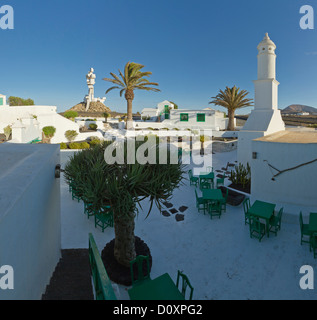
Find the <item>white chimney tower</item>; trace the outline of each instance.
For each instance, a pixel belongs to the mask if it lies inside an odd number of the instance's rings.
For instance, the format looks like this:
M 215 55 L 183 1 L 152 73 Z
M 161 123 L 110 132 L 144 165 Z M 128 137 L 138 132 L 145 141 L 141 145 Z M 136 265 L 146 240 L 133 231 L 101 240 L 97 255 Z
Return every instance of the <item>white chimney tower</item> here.
M 264 39 L 259 44 L 257 48 L 258 50 L 258 79 L 254 81 L 255 90 L 254 105 L 254 109 L 251 113 L 243 128 L 239 133 L 238 148 L 238 161 L 245 164 L 251 160 L 252 155 L 251 144 L 252 140 L 266 135 L 280 131 L 285 130 L 285 125 L 282 119 L 280 110 L 278 110 L 278 87 L 279 83 L 276 79 L 276 53 L 275 55 L 276 46 L 266 32 Z

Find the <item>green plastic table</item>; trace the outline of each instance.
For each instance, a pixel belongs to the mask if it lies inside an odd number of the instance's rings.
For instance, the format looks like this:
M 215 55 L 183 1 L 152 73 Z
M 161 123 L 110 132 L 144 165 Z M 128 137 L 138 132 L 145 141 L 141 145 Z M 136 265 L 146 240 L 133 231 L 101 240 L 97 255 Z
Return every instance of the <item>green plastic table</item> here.
M 256 200 L 252 206 L 250 207 L 249 211 L 248 211 L 250 215 L 263 219 L 266 221 L 266 229 L 268 237 L 269 237 L 269 221 L 272 216 L 273 216 L 276 205 L 271 203 Z
M 137 285 L 127 291 L 131 300 L 185 300 L 184 296 L 181 293 L 171 278 L 168 273 L 166 273 L 152 280 L 149 280 L 142 284 Z
M 312 233 L 317 232 L 317 213 L 315 213 L 311 212 L 310 215 L 309 220 L 309 224 L 308 231 Z
M 200 184 L 205 180 L 210 180 L 210 183 L 211 181 L 213 188 L 214 186 L 214 172 L 201 172 L 199 175 L 199 184 Z
M 220 189 L 202 189 L 203 199 L 209 201 L 207 200 L 214 201 L 220 201 L 224 199 L 222 193 Z

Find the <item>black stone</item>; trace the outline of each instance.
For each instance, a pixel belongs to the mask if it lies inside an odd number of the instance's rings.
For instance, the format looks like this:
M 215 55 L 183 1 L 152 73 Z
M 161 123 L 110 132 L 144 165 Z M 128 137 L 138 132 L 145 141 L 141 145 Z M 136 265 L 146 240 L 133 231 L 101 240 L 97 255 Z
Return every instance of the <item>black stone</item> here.
M 164 202 L 163 205 L 168 208 L 174 207 L 172 206 L 174 205 L 168 202 Z
M 185 220 L 184 219 L 184 215 L 182 214 L 176 214 L 175 218 L 177 222 Z
M 173 214 L 174 214 L 178 212 L 178 210 L 174 208 L 170 210 L 169 211 Z
M 110 280 L 114 281 L 115 283 L 127 286 L 131 286 L 132 283 L 131 278 L 131 274 L 130 267 L 126 267 L 118 263 L 114 256 L 114 245 L 115 241 L 114 239 L 108 243 L 102 251 L 101 256 L 103 262 Z M 149 257 L 150 271 L 152 266 L 152 258 L 149 247 L 147 245 L 143 240 L 136 236 L 135 237 L 135 245 L 136 255 L 150 256 Z M 146 264 L 144 264 L 143 269 L 144 275 L 146 271 Z
M 165 210 L 163 210 L 162 213 L 163 216 L 168 217 L 171 215 Z
M 183 212 L 187 210 L 189 208 L 186 206 L 181 206 L 179 209 L 180 212 Z

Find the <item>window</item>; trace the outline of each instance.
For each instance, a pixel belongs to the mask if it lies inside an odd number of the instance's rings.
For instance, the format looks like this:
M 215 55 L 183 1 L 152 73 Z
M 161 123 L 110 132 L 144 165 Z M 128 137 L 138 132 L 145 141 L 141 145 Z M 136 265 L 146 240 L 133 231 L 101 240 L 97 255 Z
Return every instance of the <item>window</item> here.
M 205 114 L 203 113 L 199 114 L 197 114 L 197 122 L 205 122 Z
M 189 118 L 188 114 L 186 113 L 181 113 L 180 116 L 180 121 L 183 122 L 188 122 Z

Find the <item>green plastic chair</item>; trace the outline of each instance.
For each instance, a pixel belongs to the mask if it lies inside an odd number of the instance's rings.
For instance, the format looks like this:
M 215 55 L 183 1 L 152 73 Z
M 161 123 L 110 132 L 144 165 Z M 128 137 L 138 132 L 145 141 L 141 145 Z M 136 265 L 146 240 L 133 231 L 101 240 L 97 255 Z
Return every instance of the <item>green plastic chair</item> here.
M 317 233 L 313 233 L 310 238 L 310 251 L 313 251 L 314 257 L 315 260 L 317 256 Z
M 217 178 L 216 181 L 216 188 L 219 188 L 219 186 L 224 186 L 224 177 L 220 178 Z
M 281 208 L 278 213 L 277 216 L 273 215 L 270 220 L 269 223 L 269 231 L 277 235 L 277 233 L 281 228 L 281 221 L 283 212 L 283 208 Z
M 250 200 L 249 198 L 245 198 L 243 201 L 243 206 L 245 217 L 245 225 L 250 223 L 250 217 L 249 210 L 251 205 L 250 204 Z
M 304 224 L 303 221 L 302 212 L 300 212 L 299 218 L 300 224 L 301 240 L 301 246 L 303 242 L 304 243 L 309 243 L 310 245 L 310 239 L 308 240 L 304 240 L 304 237 L 307 236 L 310 238 L 309 226 L 308 224 Z
M 208 203 L 208 212 L 212 220 L 213 215 L 214 216 L 218 216 L 219 218 L 220 219 L 222 211 L 221 208 L 222 206 L 220 201 L 211 201 L 209 202 Z
M 257 238 L 260 243 L 265 234 L 265 224 L 260 222 L 259 218 L 250 216 L 249 220 L 250 222 L 250 237 L 253 238 Z
M 192 170 L 189 170 L 188 172 L 190 180 L 190 185 L 194 185 L 197 186 L 199 182 L 199 178 L 198 177 L 194 177 L 192 173 Z
M 196 207 L 200 213 L 203 209 L 204 215 L 207 208 L 207 205 L 206 200 L 202 197 L 198 197 L 197 191 L 195 188 L 196 203 Z
M 93 211 L 93 212 L 94 213 L 89 215 L 94 215 L 95 221 L 95 227 L 99 226 L 102 230 L 102 233 L 108 227 L 113 227 L 114 225 L 113 215 L 113 211 L 110 206 L 104 206 L 97 212 Z
M 190 283 L 190 282 L 187 276 L 180 271 L 178 270 L 176 285 L 176 286 L 179 290 L 180 279 L 181 280 L 181 284 L 182 286 L 180 291 L 186 300 L 186 293 L 187 287 L 188 287 L 190 291 L 189 294 L 189 299 L 187 300 L 192 300 L 193 294 L 194 289 Z
M 138 285 L 145 282 L 145 281 L 149 281 L 151 280 L 150 275 L 150 271 L 149 256 L 138 255 L 134 260 L 130 262 L 130 268 L 131 276 L 132 286 Z M 144 266 L 145 263 L 145 268 Z
M 206 189 L 211 189 L 211 184 L 207 181 L 200 183 L 200 188 L 201 190 Z
M 226 212 L 226 207 L 228 195 L 229 190 L 227 187 L 226 192 L 226 194 L 223 200 L 220 201 L 221 205 L 221 209 L 225 212 Z

